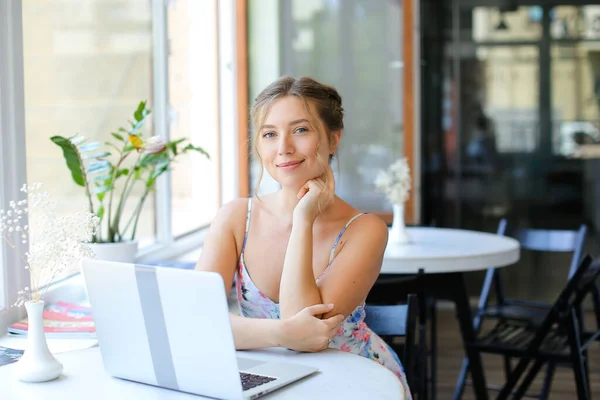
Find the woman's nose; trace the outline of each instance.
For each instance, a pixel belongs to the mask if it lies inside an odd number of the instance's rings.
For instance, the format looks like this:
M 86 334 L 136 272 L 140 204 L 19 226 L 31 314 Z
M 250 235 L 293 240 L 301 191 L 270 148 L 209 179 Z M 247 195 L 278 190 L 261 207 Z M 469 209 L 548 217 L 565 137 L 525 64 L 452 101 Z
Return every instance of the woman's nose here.
M 278 151 L 279 155 L 289 154 L 293 153 L 293 145 L 288 135 L 281 135 L 280 138 L 279 147 Z

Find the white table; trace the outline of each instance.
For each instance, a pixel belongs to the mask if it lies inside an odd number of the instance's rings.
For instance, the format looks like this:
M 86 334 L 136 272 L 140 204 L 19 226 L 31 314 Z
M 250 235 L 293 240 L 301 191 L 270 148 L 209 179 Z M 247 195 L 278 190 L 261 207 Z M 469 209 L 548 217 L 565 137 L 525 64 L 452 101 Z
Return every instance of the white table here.
M 321 399 L 353 398 L 360 399 L 387 399 L 402 400 L 404 397 L 399 379 L 388 369 L 367 358 L 336 350 L 329 349 L 319 353 L 299 353 L 279 348 L 239 352 L 241 356 L 267 360 L 272 359 L 316 366 L 320 371 L 313 375 L 269 394 L 264 399 L 314 400 Z M 58 354 L 57 358 L 64 366 L 63 374 L 56 380 L 43 383 L 22 383 L 12 376 L 14 363 L 0 368 L 0 380 L 2 388 L 0 394 L 1 399 L 54 400 L 92 400 L 119 399 L 162 400 L 197 399 L 203 397 L 109 377 L 104 371 L 99 348 L 88 349 Z
M 416 273 L 422 268 L 427 274 L 434 273 L 465 272 L 486 269 L 493 266 L 501 267 L 512 264 L 519 260 L 519 243 L 514 239 L 494 234 L 465 230 L 456 229 L 419 227 L 421 228 L 406 228 L 413 242 L 406 244 L 396 245 L 389 243 L 385 250 L 383 266 L 381 270 L 381 274 L 401 274 Z
M 514 239 L 494 234 L 466 230 L 423 227 L 406 228 L 413 242 L 406 244 L 387 243 L 381 273 L 384 282 L 388 278 L 387 290 L 384 284 L 377 287 L 378 296 L 390 298 L 404 292 L 415 292 L 414 283 L 407 282 L 405 286 L 401 281 L 397 283 L 389 282 L 390 275 L 417 274 L 421 268 L 425 274 L 425 295 L 440 299 L 452 300 L 456 307 L 456 314 L 464 343 L 470 343 L 475 337 L 472 315 L 465 283 L 464 273 L 486 269 L 492 267 L 502 267 L 518 262 L 520 254 L 520 244 Z M 488 398 L 480 355 L 467 348 L 466 353 L 468 358 L 476 398 L 484 400 Z M 435 400 L 435 379 L 431 379 L 430 399 Z M 435 357 L 431 357 L 431 365 L 434 375 L 436 368 Z M 436 330 L 435 313 L 431 318 L 432 329 Z M 431 342 L 431 350 L 435 355 L 435 343 Z

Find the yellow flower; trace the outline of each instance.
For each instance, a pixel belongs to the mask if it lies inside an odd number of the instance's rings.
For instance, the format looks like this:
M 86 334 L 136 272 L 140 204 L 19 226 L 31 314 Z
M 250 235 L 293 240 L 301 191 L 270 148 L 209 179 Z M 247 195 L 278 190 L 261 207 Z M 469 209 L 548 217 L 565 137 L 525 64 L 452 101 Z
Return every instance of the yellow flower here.
M 129 135 L 129 140 L 135 149 L 139 150 L 143 149 L 144 143 L 143 145 L 143 140 L 138 136 L 130 134 Z

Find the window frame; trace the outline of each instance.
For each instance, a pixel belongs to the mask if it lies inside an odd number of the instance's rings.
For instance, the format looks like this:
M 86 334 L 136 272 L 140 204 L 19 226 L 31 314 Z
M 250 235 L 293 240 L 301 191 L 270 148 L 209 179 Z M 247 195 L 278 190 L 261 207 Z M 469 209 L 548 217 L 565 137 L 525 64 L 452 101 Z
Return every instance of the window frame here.
M 20 1 L 0 2 L 0 78 L 0 84 L 0 208 L 5 209 L 9 201 L 19 198 L 21 187 L 26 180 L 24 90 L 22 19 L 22 5 Z M 18 290 L 26 285 L 29 280 L 29 273 L 21 264 L 20 256 L 28 250 L 28 244 L 16 243 L 16 249 L 12 249 L 5 240 L 1 240 L 0 251 L 0 294 L 2 303 L 0 309 L 0 335 L 5 333 L 9 322 L 22 318 L 24 314 L 23 308 L 9 307 L 16 299 Z

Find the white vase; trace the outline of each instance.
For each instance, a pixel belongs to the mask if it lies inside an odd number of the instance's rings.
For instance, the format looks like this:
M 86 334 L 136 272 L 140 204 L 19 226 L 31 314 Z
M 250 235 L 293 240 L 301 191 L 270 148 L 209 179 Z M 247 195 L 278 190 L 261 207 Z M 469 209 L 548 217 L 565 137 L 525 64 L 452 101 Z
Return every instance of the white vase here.
M 138 243 L 136 239 L 132 241 L 128 241 L 116 243 L 92 243 L 88 244 L 91 250 L 95 253 L 96 257 L 95 258 L 99 260 L 123 262 L 128 263 L 134 263 L 136 254 L 138 249 Z
M 63 369 L 62 365 L 51 353 L 48 348 L 44 331 L 43 318 L 44 301 L 29 301 L 24 304 L 27 310 L 28 322 L 28 331 L 25 350 L 23 355 L 15 365 L 14 370 L 18 379 L 25 382 L 43 382 L 55 379 L 60 375 Z
M 405 225 L 404 216 L 405 208 L 404 204 L 393 204 L 393 220 L 392 225 L 390 229 L 388 240 L 389 243 L 398 244 L 403 244 L 410 243 L 411 241 L 410 237 Z

